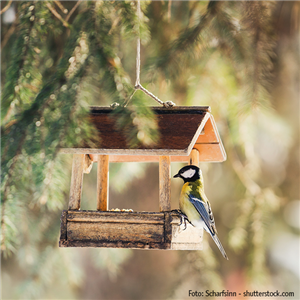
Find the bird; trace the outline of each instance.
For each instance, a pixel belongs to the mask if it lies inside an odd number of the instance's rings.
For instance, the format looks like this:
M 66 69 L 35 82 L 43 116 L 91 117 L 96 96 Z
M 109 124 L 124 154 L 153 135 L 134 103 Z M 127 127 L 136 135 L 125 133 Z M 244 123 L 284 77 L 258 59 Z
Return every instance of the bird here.
M 217 231 L 210 203 L 204 192 L 204 182 L 202 172 L 200 168 L 194 165 L 189 165 L 180 169 L 177 174 L 172 177 L 175 178 L 179 178 L 183 179 L 184 183 L 181 192 L 180 196 L 179 205 L 180 211 L 184 214 L 183 218 L 188 220 L 194 227 L 202 227 L 207 232 L 208 232 L 218 247 L 224 258 L 228 260 L 228 257 L 217 235 Z

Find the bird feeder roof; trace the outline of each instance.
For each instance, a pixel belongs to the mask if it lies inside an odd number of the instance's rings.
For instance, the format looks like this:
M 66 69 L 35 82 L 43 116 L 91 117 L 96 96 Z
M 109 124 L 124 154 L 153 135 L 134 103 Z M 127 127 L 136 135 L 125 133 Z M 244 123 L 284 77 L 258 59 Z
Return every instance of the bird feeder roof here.
M 61 150 L 64 153 L 72 153 L 89 154 L 93 161 L 97 161 L 97 155 L 109 155 L 109 162 L 155 162 L 159 161 L 159 156 L 164 155 L 170 156 L 172 161 L 177 161 L 182 162 L 189 161 L 189 156 L 193 148 L 199 150 L 199 160 L 209 162 L 220 162 L 226 160 L 226 154 L 213 117 L 208 106 L 188 107 L 176 107 L 171 108 L 155 107 L 152 108 L 157 118 L 160 137 L 158 142 L 152 148 L 141 146 L 134 148 L 128 147 L 123 131 L 116 129 L 116 116 L 111 114 L 114 109 L 107 107 L 91 107 L 90 112 L 90 117 L 101 137 L 101 143 L 99 148 L 65 148 Z

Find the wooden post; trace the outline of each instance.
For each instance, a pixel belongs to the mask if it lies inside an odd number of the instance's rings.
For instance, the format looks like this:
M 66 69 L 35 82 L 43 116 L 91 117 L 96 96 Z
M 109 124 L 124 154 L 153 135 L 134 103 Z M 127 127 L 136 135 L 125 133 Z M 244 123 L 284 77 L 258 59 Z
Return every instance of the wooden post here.
M 190 154 L 190 165 L 194 165 L 198 167 L 199 167 L 199 151 L 196 149 L 192 149 L 192 150 Z
M 93 164 L 93 162 L 90 157 L 89 154 L 85 154 L 84 165 L 84 173 L 89 174 L 92 168 Z
M 104 211 L 108 211 L 108 196 L 109 176 L 109 155 L 98 155 L 98 159 L 97 178 L 97 210 Z
M 171 209 L 171 205 L 170 201 L 171 197 L 171 175 L 170 160 L 170 156 L 160 156 L 159 159 L 159 207 L 160 211 L 170 211 Z
M 83 175 L 84 163 L 85 155 L 83 154 L 74 154 L 73 157 L 72 171 L 71 182 L 70 192 L 69 205 L 69 210 L 79 210 L 80 208 L 81 195 L 82 191 Z

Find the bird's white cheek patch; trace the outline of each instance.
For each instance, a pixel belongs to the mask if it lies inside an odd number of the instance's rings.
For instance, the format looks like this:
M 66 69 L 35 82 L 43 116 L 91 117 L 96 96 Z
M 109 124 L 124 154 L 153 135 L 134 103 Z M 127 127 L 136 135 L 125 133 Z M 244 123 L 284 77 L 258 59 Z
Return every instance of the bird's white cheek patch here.
M 193 177 L 196 172 L 196 170 L 192 169 L 190 169 L 181 174 L 184 178 L 189 178 Z

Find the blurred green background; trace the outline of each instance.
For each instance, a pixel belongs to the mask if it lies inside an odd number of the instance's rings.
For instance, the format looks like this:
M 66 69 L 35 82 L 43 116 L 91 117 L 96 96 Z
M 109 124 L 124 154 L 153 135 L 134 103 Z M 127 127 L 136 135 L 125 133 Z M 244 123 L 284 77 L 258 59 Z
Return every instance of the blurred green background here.
M 3 299 L 189 299 L 189 290 L 204 292 L 208 290 L 242 293 L 247 290 L 293 292 L 287 299 L 299 299 L 300 262 L 299 257 L 300 232 L 299 163 L 299 18 L 300 2 L 288 1 L 225 1 L 141 1 L 142 12 L 141 19 L 136 18 L 136 1 L 1 1 L 1 79 L 2 91 L 1 124 L 2 146 L 1 217 L 1 290 Z M 229 261 L 224 260 L 208 234 L 204 234 L 204 251 L 176 251 L 76 248 L 58 248 L 61 210 L 67 209 L 71 173 L 72 155 L 59 153 L 59 148 L 87 142 L 93 144 L 94 131 L 87 118 L 88 105 L 107 106 L 115 102 L 122 104 L 132 93 L 135 81 L 136 37 L 141 35 L 141 83 L 163 101 L 171 100 L 178 105 L 210 105 L 228 157 L 225 163 L 201 163 L 207 195 L 211 203 L 220 239 L 229 257 Z M 131 208 L 136 211 L 158 211 L 158 163 L 110 164 L 110 208 Z M 142 131 L 147 139 L 139 140 L 136 134 L 128 136 L 129 145 L 153 140 L 156 133 L 148 130 L 147 124 L 156 120 L 147 107 L 157 104 L 138 90 L 130 102 L 130 110 L 139 112 L 144 107 L 148 113 L 139 115 L 141 126 L 132 132 Z M 89 174 L 84 176 L 82 209 L 96 209 L 96 166 Z M 182 183 L 172 179 L 172 209 L 178 208 L 178 198 Z M 172 176 L 183 166 L 175 162 L 172 166 Z M 131 115 L 124 113 L 123 122 L 132 122 Z

